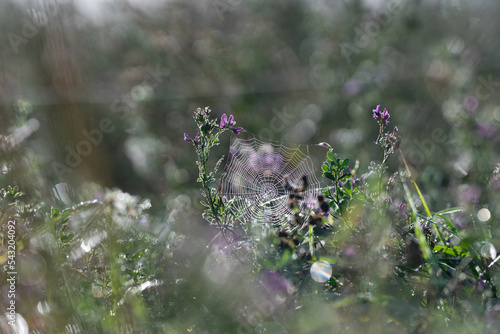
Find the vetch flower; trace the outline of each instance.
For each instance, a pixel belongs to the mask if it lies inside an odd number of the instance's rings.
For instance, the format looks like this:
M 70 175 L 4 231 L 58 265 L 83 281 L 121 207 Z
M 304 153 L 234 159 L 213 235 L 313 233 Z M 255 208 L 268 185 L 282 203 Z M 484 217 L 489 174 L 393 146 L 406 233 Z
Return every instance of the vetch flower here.
M 239 134 L 241 132 L 242 128 L 243 127 L 240 127 L 236 128 L 231 128 L 231 129 L 235 134 Z
M 379 104 L 372 112 L 373 112 L 373 118 L 378 121 L 381 126 L 386 127 L 390 122 L 387 120 L 390 118 L 390 114 L 388 112 L 386 108 L 385 107 L 382 113 L 380 110 L 381 108 Z
M 389 119 L 390 116 L 386 108 L 384 108 L 384 110 L 381 115 L 381 116 L 384 121 Z
M 383 122 L 383 126 L 386 127 L 390 122 L 387 120 L 390 118 L 390 114 L 388 112 L 386 108 L 384 108 L 384 111 L 380 114 L 382 115 L 380 115 Z
M 191 142 L 192 140 L 185 132 L 184 134 L 184 140 L 187 142 Z
M 201 139 L 201 134 L 198 132 L 194 140 L 193 141 L 196 146 Z
M 231 127 L 235 125 L 236 123 L 234 120 L 234 119 L 233 115 L 230 115 L 229 118 L 228 122 Z
M 221 118 L 220 127 L 221 128 L 225 128 L 225 127 L 227 123 L 227 118 L 226 114 L 223 114 Z M 230 118 L 230 120 L 232 116 L 231 114 Z
M 373 112 L 373 118 L 377 120 L 380 120 L 381 117 L 380 106 L 379 104 L 372 112 Z
M 324 142 L 322 142 L 318 144 L 320 146 L 331 149 L 331 147 L 328 143 Z

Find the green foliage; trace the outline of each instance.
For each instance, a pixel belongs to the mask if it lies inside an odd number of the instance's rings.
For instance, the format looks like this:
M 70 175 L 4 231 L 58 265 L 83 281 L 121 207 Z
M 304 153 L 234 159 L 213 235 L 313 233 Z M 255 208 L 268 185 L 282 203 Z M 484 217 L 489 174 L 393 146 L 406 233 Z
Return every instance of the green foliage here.
M 384 133 L 385 126 L 381 126 L 378 141 L 384 152 L 383 163 L 371 163 L 366 174 L 357 178 L 358 162 L 353 170 L 349 168 L 349 158 L 342 159 L 329 145 L 326 160 L 321 167 L 323 176 L 332 183 L 322 190 L 323 194 L 313 208 L 303 205 L 301 190 L 291 189 L 290 206 L 294 213 L 288 220 L 274 225 L 264 221 L 257 224 L 270 225 L 268 229 L 247 229 L 244 238 L 251 244 L 249 252 L 254 255 L 250 265 L 253 271 L 264 275 L 271 272 L 295 284 L 295 305 L 306 303 L 312 290 L 320 299 L 335 296 L 329 303 L 334 309 L 348 309 L 369 322 L 374 322 L 369 314 L 383 310 L 385 321 L 399 324 L 395 327 L 403 331 L 423 330 L 436 325 L 440 318 L 459 319 L 467 310 L 459 305 L 470 300 L 480 300 L 483 310 L 497 301 L 497 289 L 491 274 L 496 254 L 489 255 L 489 261 L 475 248 L 482 243 L 480 235 L 472 239 L 469 231 L 457 227 L 452 221 L 463 211 L 459 208 L 451 208 L 431 213 L 423 195 L 412 176 L 400 149 L 396 131 Z M 311 280 L 312 265 L 318 261 L 325 261 L 334 267 L 333 273 L 323 285 L 319 285 Z M 399 183 L 395 175 L 388 177 L 386 161 L 398 148 L 407 169 L 400 172 Z M 403 324 L 406 315 L 395 312 L 397 304 L 404 308 L 411 308 L 422 316 L 418 322 Z M 426 215 L 420 213 L 414 198 L 407 184 L 407 178 L 414 185 Z M 365 311 L 360 310 L 361 305 L 367 305 Z M 394 205 L 397 198 L 399 206 Z
M 330 149 L 327 154 L 327 159 L 322 166 L 323 176 L 328 179 L 333 183 L 333 191 L 329 188 L 324 189 L 323 192 L 329 201 L 329 205 L 340 215 L 349 204 L 349 202 L 358 191 L 355 178 L 353 180 L 353 174 L 356 170 L 352 171 L 347 168 L 350 160 L 348 158 L 341 160 L 336 153 L 333 153 L 333 149 Z
M 200 202 L 206 209 L 203 216 L 213 224 L 222 224 L 225 219 L 224 211 L 225 212 L 224 204 L 219 193 L 220 189 L 216 190 L 212 185 L 216 180 L 216 175 L 225 157 L 221 157 L 217 162 L 213 170 L 209 171 L 207 165 L 209 161 L 210 152 L 213 147 L 219 144 L 219 138 L 220 134 L 232 128 L 217 124 L 217 119 L 210 119 L 210 114 L 211 110 L 207 106 L 203 109 L 199 107 L 193 116 L 199 132 L 193 140 L 185 140 L 191 142 L 195 148 L 198 158 L 196 162 L 198 167 L 199 175 L 197 181 L 201 183 L 202 187 L 202 194 L 206 201 Z

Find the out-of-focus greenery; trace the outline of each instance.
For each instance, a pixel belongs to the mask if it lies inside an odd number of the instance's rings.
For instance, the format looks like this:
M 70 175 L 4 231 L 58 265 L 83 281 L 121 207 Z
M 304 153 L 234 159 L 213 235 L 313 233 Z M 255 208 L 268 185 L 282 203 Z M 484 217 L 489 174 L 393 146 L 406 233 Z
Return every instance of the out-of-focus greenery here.
M 497 235 L 500 197 L 499 150 L 500 104 L 497 93 L 500 88 L 497 1 L 487 0 L 471 3 L 459 0 L 425 1 L 237 1 L 223 0 L 146 2 L 118 1 L 1 1 L 0 7 L 0 186 L 2 190 L 0 263 L 5 264 L 8 219 L 17 219 L 18 310 L 34 333 L 82 332 L 243 333 L 255 331 L 264 333 L 355 332 L 494 332 L 499 325 L 496 299 L 497 264 L 488 267 L 500 244 Z M 192 111 L 209 104 L 215 117 L 230 113 L 246 131 L 260 138 L 302 144 L 328 142 L 341 157 L 359 161 L 359 174 L 369 173 L 384 157 L 374 142 L 378 133 L 370 112 L 378 103 L 390 109 L 391 124 L 399 127 L 400 146 L 412 175 L 423 194 L 424 202 L 417 194 L 398 155 L 387 160 L 387 177 L 398 171 L 388 190 L 394 205 L 380 204 L 380 209 L 351 210 L 345 221 L 363 221 L 363 226 L 344 226 L 326 239 L 336 284 L 315 284 L 307 272 L 312 260 L 285 262 L 292 253 L 277 251 L 278 244 L 290 244 L 271 232 L 265 237 L 254 235 L 247 241 L 261 240 L 259 246 L 241 244 L 241 249 L 259 249 L 256 261 L 239 261 L 216 229 L 202 219 L 194 152 L 183 140 L 183 132 L 195 134 Z M 417 222 L 432 230 L 434 249 L 427 237 L 406 238 Z M 229 138 L 224 136 L 212 153 L 215 160 L 229 149 Z M 417 210 L 408 212 L 408 225 L 393 217 L 413 202 Z M 1 311 L 7 303 L 5 270 L 1 272 Z M 402 257 L 413 258 L 415 262 L 428 264 L 401 269 Z M 319 171 L 325 156 L 313 156 Z M 429 221 L 422 203 L 427 203 L 433 218 Z M 450 207 L 460 207 L 462 212 L 442 213 Z M 484 207 L 491 216 L 477 215 Z

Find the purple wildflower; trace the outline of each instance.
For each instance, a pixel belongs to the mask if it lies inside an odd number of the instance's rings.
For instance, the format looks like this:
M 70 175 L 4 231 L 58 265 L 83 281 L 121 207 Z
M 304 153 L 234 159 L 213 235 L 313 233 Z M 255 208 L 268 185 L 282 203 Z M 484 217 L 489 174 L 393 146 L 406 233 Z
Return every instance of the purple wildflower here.
M 328 143 L 324 142 L 322 142 L 317 145 L 327 148 L 331 148 L 331 147 Z
M 196 146 L 201 139 L 201 134 L 198 132 L 194 140 L 193 141 Z
M 236 128 L 231 128 L 231 129 L 235 134 L 239 134 L 241 132 L 242 128 L 243 127 L 240 127 Z
M 377 120 L 378 121 L 379 121 L 381 117 L 380 106 L 379 104 L 374 110 L 373 108 L 373 118 Z
M 220 127 L 221 128 L 225 128 L 227 123 L 227 118 L 226 114 L 223 114 L 221 118 Z M 231 117 L 230 118 L 231 120 Z
M 231 127 L 235 125 L 236 123 L 234 120 L 234 119 L 233 115 L 230 115 L 229 118 L 228 122 Z
M 390 114 L 388 112 L 386 108 L 385 107 L 382 113 L 380 110 L 380 105 L 379 105 L 374 109 L 373 110 L 373 118 L 377 120 L 381 126 L 386 127 L 390 122 L 387 120 L 390 118 Z
M 384 108 L 384 110 L 381 115 L 381 116 L 384 121 L 389 119 L 390 116 L 386 108 Z
M 478 283 L 478 287 L 479 291 L 483 291 L 486 286 L 487 281 L 486 280 L 484 276 L 485 275 L 481 273 L 480 275 L 479 273 L 479 278 L 477 282 Z
M 384 108 L 384 111 L 380 114 L 382 115 L 380 115 L 383 122 L 382 123 L 385 128 L 390 122 L 387 120 L 390 118 L 390 114 L 388 112 L 386 108 Z
M 191 142 L 192 140 L 185 132 L 184 134 L 184 140 L 187 142 Z

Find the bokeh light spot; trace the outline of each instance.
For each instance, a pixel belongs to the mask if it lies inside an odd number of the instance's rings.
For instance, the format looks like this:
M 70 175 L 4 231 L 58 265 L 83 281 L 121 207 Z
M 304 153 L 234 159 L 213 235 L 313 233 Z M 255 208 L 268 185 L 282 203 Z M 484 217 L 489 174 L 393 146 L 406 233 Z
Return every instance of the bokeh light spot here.
M 10 313 L 5 313 L 5 317 L 0 317 L 0 332 L 3 333 L 25 334 L 29 334 L 29 328 L 27 323 L 23 316 L 19 313 L 15 313 L 15 317 L 15 321 L 12 318 L 14 314 Z
M 491 217 L 491 215 L 490 211 L 486 208 L 483 208 L 479 210 L 477 215 L 478 219 L 484 222 L 488 221 Z
M 331 265 L 327 262 L 322 260 L 314 263 L 311 267 L 310 272 L 311 276 L 315 281 L 319 283 L 323 283 L 328 281 L 332 275 L 332 269 Z
M 27 114 L 31 113 L 32 109 L 33 111 L 33 106 L 31 102 L 27 100 L 23 99 L 19 99 L 16 104 L 17 106 L 17 110 L 20 112 Z

